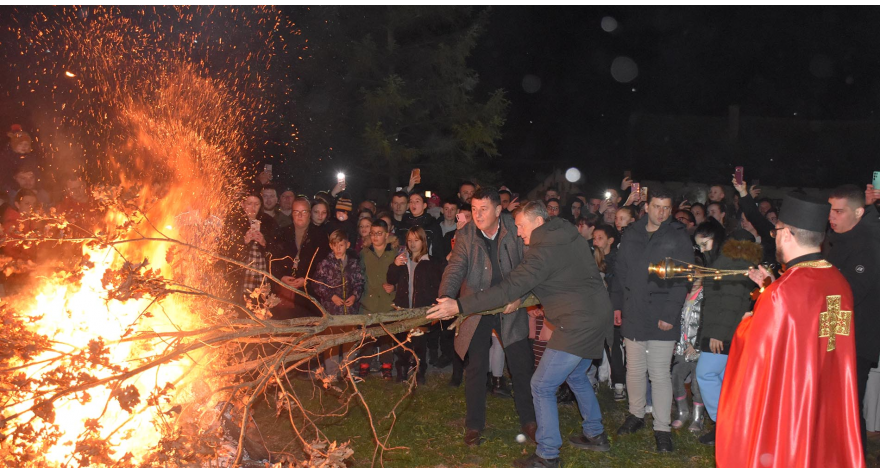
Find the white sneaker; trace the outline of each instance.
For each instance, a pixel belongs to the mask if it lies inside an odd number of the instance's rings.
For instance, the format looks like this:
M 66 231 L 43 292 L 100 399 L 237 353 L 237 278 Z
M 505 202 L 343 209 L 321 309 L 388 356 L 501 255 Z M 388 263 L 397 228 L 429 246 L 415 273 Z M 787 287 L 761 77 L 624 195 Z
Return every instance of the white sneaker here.
M 616 401 L 626 401 L 625 384 L 614 384 L 613 391 L 613 399 Z

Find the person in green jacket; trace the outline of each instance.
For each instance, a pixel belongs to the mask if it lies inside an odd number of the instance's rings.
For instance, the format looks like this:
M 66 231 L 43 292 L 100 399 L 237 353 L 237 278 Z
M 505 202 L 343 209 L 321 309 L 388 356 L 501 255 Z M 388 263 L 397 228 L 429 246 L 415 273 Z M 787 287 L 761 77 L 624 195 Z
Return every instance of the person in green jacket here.
M 362 273 L 365 279 L 364 291 L 360 303 L 362 313 L 374 313 L 391 311 L 395 293 L 395 286 L 386 282 L 386 276 L 389 265 L 393 263 L 397 253 L 391 244 L 387 243 L 389 234 L 388 224 L 383 219 L 375 219 L 372 223 L 370 231 L 370 245 L 363 248 L 360 253 L 360 262 Z M 393 355 L 390 350 L 391 344 L 390 336 L 381 336 L 377 341 L 381 352 L 380 359 L 382 375 L 385 380 L 393 380 Z M 359 376 L 363 378 L 369 375 L 370 363 L 364 360 L 359 367 Z M 367 344 L 362 353 L 373 350 L 376 344 Z

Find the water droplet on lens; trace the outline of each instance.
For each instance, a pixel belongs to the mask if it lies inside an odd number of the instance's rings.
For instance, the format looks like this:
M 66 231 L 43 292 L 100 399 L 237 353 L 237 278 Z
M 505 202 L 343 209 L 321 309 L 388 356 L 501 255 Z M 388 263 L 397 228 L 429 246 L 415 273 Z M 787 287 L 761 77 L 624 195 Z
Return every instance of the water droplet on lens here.
M 613 61 L 611 67 L 611 76 L 617 81 L 621 83 L 628 83 L 634 80 L 638 75 L 638 66 L 631 58 L 623 56 L 618 56 Z
M 616 30 L 618 26 L 618 22 L 615 18 L 608 16 L 602 18 L 601 23 L 601 28 L 606 32 L 610 33 Z
M 530 94 L 535 93 L 539 91 L 541 87 L 541 79 L 533 74 L 528 74 L 523 77 L 522 82 L 522 87 L 525 92 Z

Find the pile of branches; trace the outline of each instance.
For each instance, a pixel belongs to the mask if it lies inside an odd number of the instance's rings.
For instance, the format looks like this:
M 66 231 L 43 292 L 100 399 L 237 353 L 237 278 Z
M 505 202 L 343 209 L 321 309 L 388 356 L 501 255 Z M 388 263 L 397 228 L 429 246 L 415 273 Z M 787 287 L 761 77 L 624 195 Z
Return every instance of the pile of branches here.
M 397 448 L 388 444 L 401 402 L 413 392 L 416 372 L 411 372 L 408 390 L 385 417 L 375 418 L 350 369 L 374 354 L 358 357 L 360 348 L 382 336 L 392 336 L 394 350 L 420 334 L 417 328 L 430 324 L 424 308 L 351 315 L 330 315 L 308 294 L 287 285 L 274 276 L 216 252 L 164 235 L 131 201 L 138 193 L 110 188 L 108 201 L 127 217 L 113 231 L 70 233 L 71 225 L 63 215 L 50 214 L 29 217 L 39 221 L 38 231 L 5 236 L 6 241 L 26 245 L 79 245 L 92 250 L 105 249 L 122 257 L 118 266 L 105 271 L 103 282 L 109 300 L 145 299 L 153 309 L 169 298 L 190 298 L 201 311 L 200 325 L 157 333 L 141 322 L 153 316 L 147 310 L 114 341 L 95 339 L 86 346 L 59 351 L 57 342 L 32 328 L 41 315 L 20 314 L 9 304 L 0 304 L 0 466 L 30 467 L 47 465 L 40 453 L 60 438 L 60 429 L 53 424 L 55 402 L 88 399 L 88 389 L 108 387 L 110 395 L 105 406 L 132 414 L 149 410 L 163 437 L 150 455 L 136 461 L 130 453 L 119 452 L 109 437 L 100 437 L 101 418 L 84 421 L 70 466 L 160 467 L 269 465 L 284 466 L 343 466 L 353 452 L 348 443 L 329 439 L 320 430 L 320 419 L 346 413 L 353 404 L 361 404 L 368 414 L 375 447 L 372 463 L 381 465 L 383 452 Z M 262 274 L 264 284 L 240 302 L 191 283 L 164 277 L 147 261 L 127 258 L 127 249 L 149 242 L 166 244 L 176 253 L 188 252 L 208 268 L 219 261 Z M 335 391 L 341 405 L 322 414 L 306 409 L 290 377 L 317 366 L 317 357 L 327 349 L 354 342 L 354 348 L 344 354 L 339 381 L 327 376 L 319 369 L 309 374 L 317 389 Z M 287 416 L 299 446 L 292 452 L 270 453 L 262 443 L 252 415 L 257 401 L 273 398 L 278 416 Z M 143 372 L 189 357 L 207 377 L 187 386 L 170 384 L 154 387 L 151 393 L 140 393 L 129 381 Z M 286 320 L 272 320 L 272 309 L 279 301 L 270 291 L 269 282 L 310 299 L 322 312 L 321 316 Z M 162 348 L 149 357 L 114 366 L 106 356 L 114 345 L 134 342 Z M 93 263 L 82 254 L 77 261 L 52 268 L 50 276 L 61 284 L 76 282 Z M 184 405 L 175 394 L 183 390 L 195 395 Z M 21 262 L 5 262 L 8 268 L 34 268 Z M 46 422 L 38 430 L 27 421 L 38 418 Z M 29 370 L 52 362 L 52 371 Z M 93 375 L 95 366 L 103 369 L 101 378 Z M 230 432 L 237 436 L 230 451 Z M 116 431 L 133 428 L 122 425 Z

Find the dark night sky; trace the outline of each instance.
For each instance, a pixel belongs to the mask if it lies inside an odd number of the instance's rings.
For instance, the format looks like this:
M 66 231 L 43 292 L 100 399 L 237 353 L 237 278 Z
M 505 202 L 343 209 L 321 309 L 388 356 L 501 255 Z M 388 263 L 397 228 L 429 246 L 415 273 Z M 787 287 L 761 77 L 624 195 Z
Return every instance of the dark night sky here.
M 631 118 L 639 114 L 725 118 L 730 105 L 739 105 L 741 117 L 779 118 L 784 125 L 817 121 L 862 121 L 862 133 L 880 132 L 880 10 L 876 7 L 530 7 L 492 7 L 488 23 L 468 64 L 481 75 L 475 98 L 483 101 L 496 88 L 504 88 L 511 103 L 500 149 L 504 162 L 502 181 L 523 192 L 552 169 L 579 166 L 591 182 L 616 182 L 622 170 L 632 167 L 635 174 L 646 178 L 674 179 L 676 165 L 640 156 L 633 163 Z M 335 140 L 332 130 L 311 125 L 309 90 L 276 119 L 286 134 L 295 123 L 302 139 L 296 146 L 302 158 L 325 156 Z M 290 7 L 283 10 L 313 39 L 311 55 L 321 55 L 320 41 L 337 41 L 322 15 L 335 9 L 351 15 L 358 7 Z M 875 147 L 865 146 L 847 152 L 852 174 L 844 179 L 863 183 L 875 165 Z M 11 120 L 27 124 L 26 110 L 15 109 L 14 78 L 7 74 L 0 82 L 7 90 L 0 102 L 6 112 L 2 125 L 4 131 Z M 627 83 L 616 81 L 610 72 L 617 57 L 630 57 L 638 67 L 638 77 Z M 0 22 L 9 25 L 37 11 L 51 11 L 52 7 L 37 7 L 23 10 L 1 7 L 0 12 L 16 12 Z M 769 184 L 788 175 L 786 168 L 761 164 L 762 181 Z M 6 30 L 0 39 L 8 61 L 16 61 L 17 40 Z M 294 66 L 278 72 L 277 85 L 290 70 L 296 74 L 321 62 L 291 59 Z M 328 98 L 323 96 L 324 120 L 331 121 L 346 113 Z M 835 186 L 842 175 L 815 173 L 827 181 L 812 185 Z M 617 27 L 609 32 L 602 27 L 603 17 L 613 18 Z M 292 80 L 288 87 L 296 97 L 303 84 Z M 833 155 L 838 138 L 833 137 L 824 144 Z M 777 141 L 776 148 L 804 144 Z M 327 174 L 335 173 L 332 155 L 327 168 Z M 524 87 L 535 89 L 535 79 L 540 79 L 540 88 L 529 93 Z M 752 159 L 749 170 L 760 168 Z M 379 30 L 382 25 L 365 25 Z
M 495 7 L 488 27 L 470 63 L 481 75 L 483 90 L 506 88 L 512 103 L 500 151 L 509 160 L 539 174 L 552 166 L 563 167 L 613 159 L 615 176 L 625 165 L 629 116 L 637 113 L 726 117 L 729 105 L 738 104 L 743 116 L 790 118 L 794 120 L 875 120 L 880 108 L 879 10 L 874 7 L 844 8 L 682 7 Z M 609 71 L 616 56 L 631 57 L 638 66 L 638 77 L 628 84 L 616 82 Z M 522 82 L 527 73 L 541 78 L 540 91 L 526 94 Z M 611 34 L 601 28 L 602 18 L 608 16 L 617 20 L 617 27 Z M 651 174 L 656 169 L 642 169 L 643 174 Z

